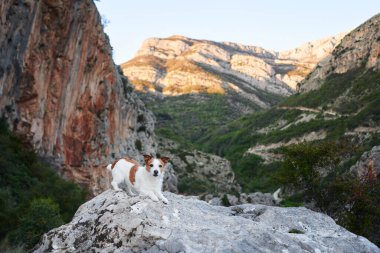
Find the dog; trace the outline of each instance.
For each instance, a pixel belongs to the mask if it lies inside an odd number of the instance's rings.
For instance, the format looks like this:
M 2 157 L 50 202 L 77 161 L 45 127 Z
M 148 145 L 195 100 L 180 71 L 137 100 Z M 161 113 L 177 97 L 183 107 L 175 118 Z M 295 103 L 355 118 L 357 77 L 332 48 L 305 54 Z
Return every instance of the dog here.
M 132 191 L 135 190 L 140 194 L 148 196 L 154 201 L 162 200 L 165 204 L 169 203 L 162 193 L 162 187 L 165 167 L 169 161 L 168 157 L 155 158 L 150 155 L 144 155 L 145 166 L 139 166 L 138 162 L 129 158 L 123 158 L 107 166 L 107 169 L 112 172 L 113 181 L 110 183 L 115 191 L 121 191 L 119 185 L 126 182 L 128 194 L 132 196 L 137 195 Z

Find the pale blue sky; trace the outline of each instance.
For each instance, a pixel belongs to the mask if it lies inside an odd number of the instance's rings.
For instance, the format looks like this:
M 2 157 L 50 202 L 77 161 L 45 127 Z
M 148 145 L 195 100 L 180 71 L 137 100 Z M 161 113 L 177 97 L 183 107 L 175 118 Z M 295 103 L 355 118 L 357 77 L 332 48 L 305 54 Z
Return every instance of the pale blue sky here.
M 325 37 L 353 29 L 374 15 L 380 12 L 380 0 L 321 0 L 315 1 L 295 0 L 165 0 L 102 0 L 96 3 L 100 13 L 110 21 L 105 30 L 109 36 L 114 50 L 114 59 L 117 64 L 123 63 L 133 57 L 143 41 L 150 37 L 166 37 L 177 34 L 193 38 L 220 41 L 228 41 L 251 45 L 261 46 L 267 49 L 280 50 L 293 48 L 305 42 Z

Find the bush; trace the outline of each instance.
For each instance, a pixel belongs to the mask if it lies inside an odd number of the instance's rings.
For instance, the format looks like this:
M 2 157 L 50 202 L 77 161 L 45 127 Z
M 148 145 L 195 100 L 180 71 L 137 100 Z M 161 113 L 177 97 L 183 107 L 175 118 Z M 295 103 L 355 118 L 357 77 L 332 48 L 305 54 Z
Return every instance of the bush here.
M 76 185 L 63 179 L 48 165 L 40 161 L 40 158 L 32 151 L 24 147 L 20 139 L 9 132 L 5 121 L 0 119 L 0 225 L 0 245 L 6 245 L 0 247 L 0 251 L 8 250 L 8 242 L 7 238 L 11 237 L 13 246 L 22 247 L 23 244 L 27 243 L 26 247 L 31 247 L 33 242 L 35 242 L 37 237 L 51 229 L 53 225 L 58 225 L 64 222 L 69 222 L 77 209 L 85 200 L 86 192 Z M 41 212 L 49 213 L 43 222 L 45 226 L 24 220 L 33 217 L 37 209 Z M 28 230 L 32 231 L 29 235 L 24 231 Z
M 60 215 L 59 208 L 57 203 L 50 199 L 45 199 L 37 199 L 31 202 L 30 206 L 26 212 L 25 216 L 20 219 L 20 227 L 12 234 L 11 239 L 15 244 L 20 242 L 24 242 L 26 247 L 30 248 L 37 244 L 42 234 L 50 230 L 63 224 L 63 221 Z
M 348 173 L 344 173 L 345 167 L 345 158 L 353 156 L 355 148 L 344 142 L 325 142 L 310 144 L 299 144 L 284 148 L 283 151 L 285 157 L 282 167 L 275 178 L 283 184 L 287 192 L 294 192 L 286 201 L 285 205 L 288 206 L 293 203 L 297 204 L 301 202 L 313 202 L 319 210 L 326 213 L 334 218 L 338 223 L 352 232 L 366 237 L 375 243 L 380 245 L 380 236 L 378 232 L 380 229 L 380 182 L 373 170 L 369 170 L 367 176 L 361 179 L 355 177 Z

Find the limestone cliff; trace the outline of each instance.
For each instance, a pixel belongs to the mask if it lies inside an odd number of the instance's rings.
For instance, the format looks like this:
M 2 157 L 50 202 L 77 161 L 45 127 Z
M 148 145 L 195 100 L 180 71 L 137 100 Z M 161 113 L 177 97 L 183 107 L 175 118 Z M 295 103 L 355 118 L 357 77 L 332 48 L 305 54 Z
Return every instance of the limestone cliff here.
M 321 213 L 317 213 L 302 207 L 294 208 L 286 208 L 247 204 L 233 207 L 223 207 L 213 206 L 192 197 L 188 198 L 170 193 L 164 193 L 170 202 L 168 206 L 139 196 L 135 197 L 128 197 L 126 193 L 108 190 L 80 207 L 71 222 L 58 228 L 52 230 L 44 235 L 40 243 L 34 248 L 34 252 L 188 252 L 295 252 L 355 252 L 371 253 L 380 252 L 379 248 L 364 238 L 356 235 L 337 225 L 331 217 Z
M 155 92 L 168 96 L 192 93 L 217 93 L 221 94 L 232 93 L 253 102 L 263 109 L 271 105 L 268 96 L 272 94 L 283 96 L 288 96 L 300 81 L 313 69 L 318 62 L 328 56 L 334 48 L 340 41 L 344 34 L 340 34 L 336 36 L 304 44 L 292 50 L 277 52 L 254 46 L 246 46 L 229 42 L 217 42 L 192 39 L 181 36 L 174 36 L 167 38 L 150 38 L 145 41 L 133 59 L 121 65 L 124 73 L 131 81 L 137 90 Z
M 362 67 L 376 71 L 380 71 L 380 14 L 378 14 L 373 17 L 355 29 L 344 37 L 339 45 L 335 48 L 330 57 L 319 63 L 315 70 L 307 79 L 305 79 L 301 86 L 301 91 L 308 91 L 318 89 L 322 85 L 324 80 L 334 74 L 344 74 L 359 68 Z
M 154 153 L 155 149 L 153 142 L 153 116 L 133 93 L 133 89 L 117 70 L 111 56 L 111 49 L 107 36 L 103 31 L 100 17 L 92 0 L 43 0 L 39 1 L 21 0 L 2 0 L 0 6 L 0 116 L 6 118 L 13 131 L 24 138 L 41 155 L 55 165 L 63 175 L 88 188 L 95 194 L 108 186 L 108 174 L 104 166 L 114 157 L 131 156 L 138 159 L 140 150 Z

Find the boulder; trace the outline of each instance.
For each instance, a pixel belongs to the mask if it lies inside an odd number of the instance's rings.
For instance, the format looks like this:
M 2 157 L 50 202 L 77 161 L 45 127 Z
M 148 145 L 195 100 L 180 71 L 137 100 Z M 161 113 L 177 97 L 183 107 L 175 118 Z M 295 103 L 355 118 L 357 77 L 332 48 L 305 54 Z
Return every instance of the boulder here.
M 112 190 L 108 190 L 84 204 L 79 208 L 72 221 L 43 235 L 41 242 L 34 248 L 34 252 L 380 252 L 379 248 L 366 239 L 350 232 L 336 224 L 333 219 L 326 215 L 301 207 L 284 208 L 271 206 L 247 204 L 229 207 L 213 206 L 196 198 L 182 196 L 167 192 L 164 193 L 170 202 L 166 205 L 161 202 L 155 202 L 142 196 L 130 197 L 124 192 L 116 192 Z

